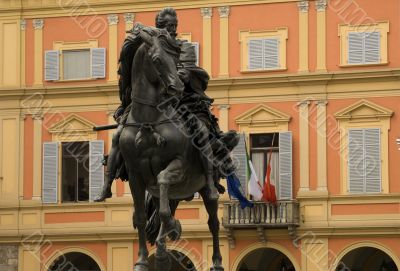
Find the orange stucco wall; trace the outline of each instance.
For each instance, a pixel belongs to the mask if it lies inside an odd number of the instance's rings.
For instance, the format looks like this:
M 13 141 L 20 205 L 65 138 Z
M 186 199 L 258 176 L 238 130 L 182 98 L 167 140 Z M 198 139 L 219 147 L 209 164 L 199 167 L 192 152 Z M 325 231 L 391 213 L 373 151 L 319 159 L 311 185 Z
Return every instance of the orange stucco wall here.
M 45 213 L 44 218 L 45 225 L 46 224 L 69 223 L 73 223 L 94 222 L 103 222 L 105 219 L 105 213 L 102 211 L 98 211 L 94 212 L 77 212 L 55 213 Z
M 346 0 L 334 0 L 329 2 L 327 10 L 327 66 L 328 70 L 338 70 L 371 69 L 371 67 L 339 68 L 340 58 L 340 39 L 338 35 L 338 26 L 341 24 L 349 24 L 354 25 L 361 24 L 365 24 L 384 21 L 389 21 L 390 25 L 390 31 L 388 34 L 389 52 L 388 54 L 389 62 L 388 66 L 378 66 L 372 67 L 375 69 L 391 67 L 398 67 L 400 64 L 400 56 L 397 52 L 399 36 L 399 19 L 400 5 L 399 1 L 393 0 L 386 0 L 384 4 L 373 1 L 365 0 L 350 1 Z
M 296 2 L 290 3 L 264 4 L 240 6 L 235 6 L 231 7 L 231 11 L 229 19 L 229 46 L 230 76 L 234 77 L 247 75 L 250 76 L 255 74 L 242 74 L 240 71 L 240 55 L 239 30 L 249 30 L 253 31 L 262 30 L 273 30 L 279 27 L 288 27 L 287 54 L 287 64 L 288 72 L 291 73 L 297 72 L 298 68 L 298 15 L 298 10 Z M 259 75 L 273 74 L 277 72 L 270 72 L 268 73 L 255 73 Z M 218 59 L 214 59 L 214 61 L 218 61 Z
M 41 264 L 43 269 L 46 264 L 48 268 L 52 262 L 48 262 L 53 259 L 53 256 L 58 255 L 62 255 L 64 250 L 71 248 L 78 248 L 83 250 L 88 251 L 92 254 L 97 256 L 102 265 L 106 268 L 107 266 L 107 242 L 95 242 L 91 243 L 85 242 L 62 242 L 52 243 L 49 241 L 43 241 L 43 245 L 41 248 Z
M 24 123 L 24 176 L 23 195 L 25 200 L 30 200 L 33 195 L 33 120 L 31 116 L 26 116 Z
M 396 214 L 400 213 L 400 205 L 397 203 L 377 203 L 373 204 L 336 204 L 331 206 L 331 215 L 352 215 L 356 214 L 360 215 L 377 214 Z

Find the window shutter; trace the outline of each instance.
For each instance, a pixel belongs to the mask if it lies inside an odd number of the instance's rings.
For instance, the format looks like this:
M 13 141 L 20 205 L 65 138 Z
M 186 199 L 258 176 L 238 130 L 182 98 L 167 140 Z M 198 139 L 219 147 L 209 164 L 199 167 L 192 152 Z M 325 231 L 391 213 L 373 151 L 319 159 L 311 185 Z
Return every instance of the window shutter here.
M 380 55 L 380 32 L 367 32 L 369 33 L 364 33 L 365 39 L 365 63 L 379 63 L 381 62 Z
M 89 197 L 90 201 L 93 201 L 96 195 L 100 192 L 104 182 L 104 167 L 102 163 L 104 154 L 104 141 L 100 140 L 96 141 L 90 141 L 89 152 Z
M 236 170 L 236 174 L 239 179 L 244 193 L 247 195 L 247 160 L 246 151 L 245 136 L 244 134 L 240 134 L 240 139 L 238 144 L 233 150 L 232 154 L 234 158 L 234 161 L 237 167 Z
M 348 132 L 348 146 L 349 150 L 348 159 L 348 165 L 349 187 L 349 193 L 364 193 L 364 171 L 365 173 L 364 166 L 364 142 L 363 129 L 350 129 Z
M 348 36 L 348 64 L 362 64 L 364 60 L 364 35 L 363 33 L 359 33 L 353 32 L 355 33 L 349 33 Z
M 43 144 L 43 166 L 42 189 L 42 199 L 43 203 L 57 203 L 58 201 L 58 170 L 58 142 L 47 142 Z
M 190 43 L 194 46 L 196 55 L 196 66 L 199 66 L 200 62 L 200 57 L 199 59 L 200 54 L 199 47 L 199 43 L 197 42 L 192 42 Z
M 279 133 L 279 188 L 278 195 L 279 199 L 292 199 L 292 170 L 292 132 L 283 132 Z
M 91 51 L 91 77 L 94 78 L 105 78 L 106 58 L 106 49 L 104 48 L 92 48 Z
M 59 80 L 59 51 L 55 50 L 50 50 L 52 51 L 46 51 L 45 54 L 45 80 L 48 81 L 54 81 Z
M 263 67 L 263 40 L 261 39 L 252 39 L 254 40 L 249 40 L 248 47 L 248 53 L 249 59 L 248 68 L 249 70 L 253 70 L 262 69 Z
M 270 69 L 279 68 L 279 40 L 274 38 L 275 39 L 265 39 L 263 40 L 264 50 L 264 69 Z
M 380 129 L 375 128 L 373 129 L 365 129 L 364 131 L 365 167 L 365 171 L 366 193 L 377 193 L 381 192 L 381 166 L 380 143 Z

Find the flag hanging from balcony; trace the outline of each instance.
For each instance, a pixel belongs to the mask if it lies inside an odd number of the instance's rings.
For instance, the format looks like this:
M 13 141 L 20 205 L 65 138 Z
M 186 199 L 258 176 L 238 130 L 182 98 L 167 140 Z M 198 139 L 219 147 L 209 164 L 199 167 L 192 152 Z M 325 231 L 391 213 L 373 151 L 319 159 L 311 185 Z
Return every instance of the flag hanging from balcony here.
M 263 195 L 262 187 L 260 183 L 257 175 L 251 160 L 249 159 L 249 155 L 247 151 L 247 146 L 245 143 L 246 149 L 246 156 L 247 166 L 248 172 L 247 170 L 248 183 L 248 191 L 250 195 L 254 198 L 254 200 L 258 201 L 262 199 Z
M 253 204 L 249 201 L 246 198 L 242 193 L 240 189 L 241 185 L 239 180 L 235 173 L 233 173 L 227 177 L 227 181 L 228 191 L 229 195 L 234 197 L 239 200 L 242 209 L 243 209 L 247 207 L 253 207 Z
M 269 153 L 267 163 L 267 173 L 265 179 L 264 187 L 263 191 L 263 195 L 262 199 L 265 201 L 273 203 L 275 203 L 277 202 L 275 186 L 271 182 L 271 174 L 272 168 L 271 164 L 272 160 L 272 149 L 275 137 L 275 133 L 272 140 L 271 148 L 269 151 Z

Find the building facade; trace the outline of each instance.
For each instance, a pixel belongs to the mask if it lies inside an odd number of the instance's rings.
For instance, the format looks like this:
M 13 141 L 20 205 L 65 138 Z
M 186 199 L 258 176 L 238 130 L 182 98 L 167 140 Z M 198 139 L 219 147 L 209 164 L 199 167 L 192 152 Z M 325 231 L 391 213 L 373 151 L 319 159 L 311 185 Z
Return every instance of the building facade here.
M 226 195 L 220 197 L 221 247 L 225 270 L 239 271 L 252 270 L 398 270 L 400 266 L 400 181 L 400 152 L 396 143 L 400 136 L 400 56 L 397 52 L 400 39 L 400 1 L 330 0 L 304 1 L 282 0 L 114 1 L 2 0 L 0 7 L 0 270 L 40 271 L 57 270 L 132 270 L 138 251 L 137 233 L 132 226 L 132 201 L 128 184 L 114 181 L 112 198 L 100 204 L 92 201 L 102 184 L 104 171 L 100 161 L 110 148 L 113 131 L 94 132 L 92 126 L 114 124 L 113 114 L 119 103 L 117 79 L 118 55 L 127 32 L 137 21 L 151 26 L 158 11 L 168 5 L 177 9 L 179 37 L 193 43 L 198 50 L 198 63 L 212 76 L 206 94 L 215 100 L 212 111 L 218 117 L 221 130 L 236 129 L 245 140 L 235 150 L 244 191 L 247 195 L 245 152 L 249 153 L 260 180 L 264 180 L 267 163 L 272 163 L 272 174 L 278 197 L 278 205 L 256 202 L 255 208 L 243 210 Z M 174 255 L 174 270 L 208 270 L 212 253 L 212 241 L 207 224 L 207 214 L 199 197 L 192 201 L 181 203 L 176 215 L 183 224 L 182 240 L 168 244 Z

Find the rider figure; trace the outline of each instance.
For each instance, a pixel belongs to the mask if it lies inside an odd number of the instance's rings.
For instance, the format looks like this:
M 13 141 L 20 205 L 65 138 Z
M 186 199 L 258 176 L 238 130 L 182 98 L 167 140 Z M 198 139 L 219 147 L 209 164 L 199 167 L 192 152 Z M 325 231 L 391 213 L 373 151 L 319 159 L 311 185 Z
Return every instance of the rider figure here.
M 176 11 L 171 8 L 165 8 L 157 14 L 155 21 L 156 27 L 160 29 L 166 29 L 172 38 L 181 48 L 180 62 L 177 67 L 179 77 L 185 85 L 184 95 L 183 99 L 189 100 L 188 107 L 193 106 L 193 99 L 198 104 L 202 102 L 207 103 L 206 107 L 199 118 L 201 121 L 197 128 L 203 136 L 209 137 L 210 132 L 217 135 L 221 134 L 216 119 L 209 110 L 209 106 L 213 100 L 205 95 L 204 91 L 206 90 L 209 78 L 207 72 L 195 65 L 196 60 L 195 56 L 194 47 L 187 42 L 176 39 L 177 34 L 176 32 L 178 23 Z M 118 144 L 119 138 L 128 114 L 132 105 L 131 96 L 131 65 L 136 51 L 142 43 L 140 35 L 140 31 L 145 31 L 151 33 L 151 29 L 138 23 L 133 28 L 125 40 L 120 55 L 118 72 L 120 76 L 119 83 L 119 93 L 121 104 L 114 114 L 114 118 L 119 125 L 112 139 L 112 144 L 107 161 L 107 178 L 104 184 L 101 192 L 95 199 L 95 201 L 102 201 L 112 196 L 111 187 L 113 180 L 117 178 L 123 180 L 127 180 L 127 174 L 123 165 L 123 161 Z M 223 194 L 224 188 L 218 184 L 220 175 L 213 174 L 214 166 L 212 162 L 213 158 L 213 153 L 208 139 L 203 152 L 203 166 L 206 172 L 207 182 L 211 198 L 218 198 L 218 191 Z

